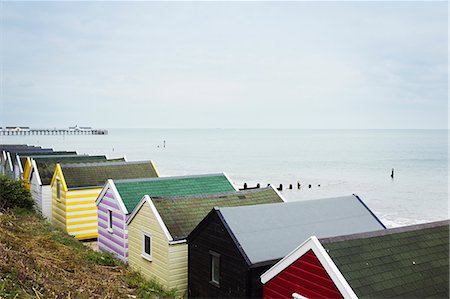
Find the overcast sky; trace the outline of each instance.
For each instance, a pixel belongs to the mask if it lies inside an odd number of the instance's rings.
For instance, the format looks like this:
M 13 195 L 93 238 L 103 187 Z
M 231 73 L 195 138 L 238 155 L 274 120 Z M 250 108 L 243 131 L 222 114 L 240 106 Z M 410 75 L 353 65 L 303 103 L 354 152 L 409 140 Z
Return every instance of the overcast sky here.
M 447 23 L 448 11 L 446 2 L 188 2 L 2 2 L 1 29 L 2 90 L 0 110 L 0 125 L 29 125 L 35 127 L 63 127 L 76 124 L 99 127 L 219 128 L 447 128 L 447 105 L 448 75 L 447 50 L 448 40 Z

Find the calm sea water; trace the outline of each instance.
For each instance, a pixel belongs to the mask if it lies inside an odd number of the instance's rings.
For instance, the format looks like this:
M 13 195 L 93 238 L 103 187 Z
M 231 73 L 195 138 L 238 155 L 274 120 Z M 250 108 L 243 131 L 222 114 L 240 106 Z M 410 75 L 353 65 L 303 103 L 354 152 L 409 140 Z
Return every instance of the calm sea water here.
M 97 154 L 107 154 L 110 158 L 125 155 L 128 160 L 154 160 L 162 176 L 226 172 L 239 187 L 246 181 L 250 186 L 259 183 L 264 186 L 269 183 L 275 186 L 293 184 L 294 190 L 285 190 L 281 193 L 289 201 L 339 196 L 357 193 L 388 226 L 397 226 L 445 219 L 449 218 L 448 199 L 448 130 L 261 130 L 222 129 L 110 129 L 108 136 L 0 136 L 0 143 L 27 143 L 62 150 L 76 150 L 80 153 Z M 395 168 L 395 178 L 390 178 L 391 168 Z M 296 189 L 297 181 L 302 184 L 301 190 Z M 166 147 L 162 147 L 165 139 Z

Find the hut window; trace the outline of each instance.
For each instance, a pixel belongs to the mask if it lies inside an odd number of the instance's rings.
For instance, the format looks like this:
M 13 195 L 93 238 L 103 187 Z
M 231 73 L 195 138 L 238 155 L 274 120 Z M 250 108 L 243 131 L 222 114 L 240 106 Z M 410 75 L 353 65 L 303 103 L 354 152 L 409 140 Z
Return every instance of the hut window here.
M 113 228 L 112 212 L 111 210 L 108 210 L 108 231 L 112 232 Z
M 308 298 L 301 295 L 297 293 L 293 293 L 292 295 L 292 299 L 308 299 Z
M 34 173 L 34 168 L 32 168 L 29 174 L 27 179 L 29 184 L 30 182 L 31 184 L 31 180 Z
M 57 193 L 56 195 L 59 200 L 61 197 L 61 191 L 60 193 L 61 189 L 60 191 L 61 187 L 60 184 L 60 180 L 56 180 L 56 193 Z
M 210 251 L 209 254 L 210 254 L 211 266 L 211 278 L 210 282 L 215 285 L 218 286 L 220 285 L 220 254 L 216 253 L 217 252 Z
M 143 257 L 151 261 L 152 259 L 152 245 L 151 235 L 147 233 L 143 233 L 142 244 L 142 257 Z

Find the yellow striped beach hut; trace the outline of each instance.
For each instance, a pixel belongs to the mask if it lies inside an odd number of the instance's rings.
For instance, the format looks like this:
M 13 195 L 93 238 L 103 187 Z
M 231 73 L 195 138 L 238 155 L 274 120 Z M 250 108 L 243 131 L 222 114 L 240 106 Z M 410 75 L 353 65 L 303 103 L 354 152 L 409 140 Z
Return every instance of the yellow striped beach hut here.
M 52 197 L 52 222 L 62 227 L 71 235 L 80 240 L 97 238 L 98 232 L 97 206 L 95 202 L 105 183 L 109 179 L 129 179 L 159 177 L 159 173 L 152 161 L 140 161 L 138 162 L 104 162 L 96 163 L 56 164 L 55 170 L 51 181 Z

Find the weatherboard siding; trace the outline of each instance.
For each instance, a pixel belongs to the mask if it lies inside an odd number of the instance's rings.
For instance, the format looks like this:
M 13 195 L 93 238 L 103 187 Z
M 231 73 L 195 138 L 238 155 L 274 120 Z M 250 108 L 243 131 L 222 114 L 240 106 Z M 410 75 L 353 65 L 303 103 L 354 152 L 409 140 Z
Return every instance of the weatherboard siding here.
M 53 204 L 52 209 L 52 219 L 54 223 L 63 227 L 69 235 L 71 235 L 78 239 L 88 239 L 97 238 L 98 233 L 97 224 L 97 208 L 95 201 L 101 190 L 102 189 L 97 188 L 77 190 L 71 190 L 65 191 L 61 185 L 61 198 L 57 200 L 56 193 L 56 180 L 62 178 L 58 172 L 52 182 L 52 200 Z
M 23 169 L 23 179 L 24 185 L 27 190 L 31 191 L 31 184 L 32 182 L 28 180 L 29 174 L 32 169 L 31 160 L 30 158 L 27 158 Z
M 157 280 L 166 287 L 170 287 L 170 279 L 168 267 L 169 253 L 169 247 L 168 242 L 164 233 L 160 227 L 148 204 L 144 204 L 131 222 L 128 227 L 129 249 L 129 253 L 128 262 L 130 267 L 142 273 L 145 277 L 149 279 L 153 278 Z M 143 232 L 151 234 L 152 254 L 152 260 L 150 261 L 142 257 L 142 246 Z
M 59 171 L 56 170 L 54 176 L 54 180 L 53 178 L 51 187 L 52 191 L 52 223 L 61 227 L 64 229 L 66 228 L 66 210 L 65 206 L 63 202 L 65 202 L 65 195 L 66 193 L 61 184 L 60 197 L 60 199 L 57 198 L 56 193 L 56 182 L 62 178 L 59 172 Z
M 207 216 L 206 220 L 197 227 L 189 240 L 188 263 L 189 264 L 188 273 L 189 297 L 192 298 L 250 298 L 250 276 L 248 266 L 235 244 L 232 238 L 216 213 Z M 210 283 L 211 277 L 211 259 L 210 250 L 220 255 L 220 288 Z
M 21 180 L 22 178 L 22 174 L 20 170 L 20 168 L 18 164 L 14 162 L 13 167 L 13 178 L 16 180 Z
M 16 178 L 14 176 L 14 169 L 12 164 L 11 161 L 10 153 L 8 151 L 7 156 L 7 160 L 5 162 L 5 175 L 10 178 L 12 179 Z
M 282 298 L 287 299 L 292 298 L 292 294 L 296 293 L 308 298 L 343 298 L 336 286 L 312 250 L 310 250 L 301 257 L 268 282 L 263 287 L 263 299 L 271 299 Z
M 169 263 L 168 265 L 170 281 L 169 282 L 169 287 L 178 289 L 178 295 L 183 295 L 187 292 L 188 276 L 188 247 L 186 243 L 178 244 L 169 245 Z
M 31 176 L 30 182 L 28 184 L 31 195 L 35 203 L 35 208 L 40 212 L 43 214 L 42 201 L 42 188 L 40 184 L 39 183 L 37 176 L 35 172 L 33 172 Z
M 67 232 L 72 235 L 73 235 L 78 239 L 86 239 L 97 238 L 98 234 L 98 227 L 97 208 L 95 201 L 102 189 L 95 188 L 97 189 L 88 189 L 72 191 L 68 191 L 65 198 L 67 227 Z
M 98 241 L 100 251 L 105 251 L 111 253 L 119 259 L 126 263 L 128 260 L 128 228 L 126 224 L 127 215 L 122 212 L 116 199 L 111 189 L 108 189 L 100 200 L 98 207 Z M 108 229 L 108 210 L 112 211 L 113 220 L 112 227 L 112 231 Z
M 45 218 L 49 220 L 52 219 L 52 190 L 50 185 L 41 185 L 41 196 L 42 210 L 42 214 Z

